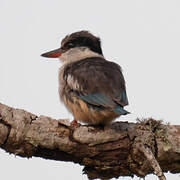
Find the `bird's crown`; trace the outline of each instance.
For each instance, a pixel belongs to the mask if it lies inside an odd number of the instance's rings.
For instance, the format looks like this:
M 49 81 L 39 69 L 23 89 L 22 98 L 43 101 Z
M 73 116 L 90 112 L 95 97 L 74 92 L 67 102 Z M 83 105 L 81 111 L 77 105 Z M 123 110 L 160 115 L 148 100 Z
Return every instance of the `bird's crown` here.
M 66 36 L 62 41 L 61 44 L 61 48 L 65 50 L 66 50 L 76 47 L 87 47 L 91 50 L 99 54 L 102 54 L 101 43 L 100 38 L 95 36 L 89 32 L 87 31 L 80 31 L 76 32 Z

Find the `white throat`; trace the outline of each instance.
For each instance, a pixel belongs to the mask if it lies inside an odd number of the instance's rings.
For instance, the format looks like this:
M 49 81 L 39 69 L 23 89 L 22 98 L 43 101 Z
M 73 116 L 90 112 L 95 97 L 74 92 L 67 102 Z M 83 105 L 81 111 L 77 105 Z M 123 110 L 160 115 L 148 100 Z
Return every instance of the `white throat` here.
M 77 61 L 87 58 L 94 57 L 99 57 L 104 58 L 103 55 L 101 55 L 90 50 L 89 48 L 85 47 L 78 47 L 70 49 L 61 55 L 59 59 L 60 59 L 60 62 L 64 62 L 62 63 L 67 64 Z

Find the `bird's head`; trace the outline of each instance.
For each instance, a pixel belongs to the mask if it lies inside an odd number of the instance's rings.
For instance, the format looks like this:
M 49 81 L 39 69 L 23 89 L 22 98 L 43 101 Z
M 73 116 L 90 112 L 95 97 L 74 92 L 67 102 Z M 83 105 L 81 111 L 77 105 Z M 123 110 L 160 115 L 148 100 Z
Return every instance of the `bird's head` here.
M 103 56 L 101 47 L 101 43 L 100 38 L 97 37 L 87 31 L 79 31 L 66 36 L 62 41 L 61 43 L 61 47 L 57 49 L 42 54 L 43 57 L 52 58 L 60 58 L 60 60 L 65 61 L 73 61 L 70 59 L 78 59 L 78 58 L 82 59 L 85 55 L 85 54 L 89 53 L 89 55 L 93 56 L 93 53 L 99 55 L 99 56 Z

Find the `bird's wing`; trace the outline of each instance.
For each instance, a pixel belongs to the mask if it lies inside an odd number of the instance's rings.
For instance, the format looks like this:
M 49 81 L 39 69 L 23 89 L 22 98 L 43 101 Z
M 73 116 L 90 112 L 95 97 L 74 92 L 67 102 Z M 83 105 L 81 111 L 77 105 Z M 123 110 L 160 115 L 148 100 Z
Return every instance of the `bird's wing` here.
M 120 66 L 115 63 L 106 60 L 102 58 L 96 57 L 92 58 L 88 58 L 77 62 L 75 62 L 67 66 L 64 72 L 64 80 L 65 78 L 67 84 L 73 93 L 81 99 L 92 105 L 101 106 L 106 107 L 113 108 L 117 106 L 117 104 L 123 107 L 123 106 L 128 105 L 128 101 L 126 93 L 125 83 L 123 75 Z

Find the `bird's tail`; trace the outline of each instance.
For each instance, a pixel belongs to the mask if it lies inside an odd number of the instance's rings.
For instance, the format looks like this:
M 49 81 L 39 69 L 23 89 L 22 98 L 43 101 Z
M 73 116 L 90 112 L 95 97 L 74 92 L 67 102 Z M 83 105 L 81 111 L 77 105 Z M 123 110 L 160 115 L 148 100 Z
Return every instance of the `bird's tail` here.
M 114 110 L 114 112 L 121 115 L 126 115 L 131 113 L 129 112 L 124 109 L 123 108 L 122 106 L 118 105 L 117 105 Z

